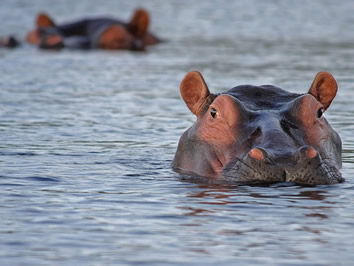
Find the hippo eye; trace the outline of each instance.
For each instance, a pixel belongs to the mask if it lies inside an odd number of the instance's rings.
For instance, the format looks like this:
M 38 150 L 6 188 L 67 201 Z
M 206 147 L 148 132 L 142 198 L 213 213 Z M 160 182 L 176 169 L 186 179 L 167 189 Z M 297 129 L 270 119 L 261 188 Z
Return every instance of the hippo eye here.
M 216 118 L 218 112 L 215 108 L 211 108 L 210 113 L 213 118 Z
M 324 108 L 322 106 L 317 112 L 317 117 L 320 118 L 321 118 L 324 112 Z

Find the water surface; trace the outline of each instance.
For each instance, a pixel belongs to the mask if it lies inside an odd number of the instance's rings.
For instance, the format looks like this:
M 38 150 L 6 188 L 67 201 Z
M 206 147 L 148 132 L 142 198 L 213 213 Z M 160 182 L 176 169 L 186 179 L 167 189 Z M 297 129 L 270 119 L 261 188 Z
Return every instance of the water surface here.
M 136 6 L 143 6 L 152 13 L 152 31 L 169 41 L 142 53 L 93 51 L 88 53 L 76 51 L 46 52 L 26 45 L 16 50 L 0 49 L 0 261 L 2 265 L 252 265 L 349 265 L 353 262 L 354 230 L 354 144 L 353 131 L 354 7 L 351 1 L 232 1 L 161 1 L 107 1 L 99 4 L 95 1 L 37 1 L 3 0 L 0 11 L 2 19 L 0 35 L 15 33 L 22 39 L 31 26 L 38 11 L 47 11 L 58 22 L 82 16 L 109 14 L 127 20 Z M 179 96 L 179 83 L 189 70 L 201 70 L 212 92 L 220 92 L 240 84 L 273 84 L 294 92 L 306 92 L 318 71 L 330 71 L 339 83 L 338 95 L 325 115 L 343 139 L 343 175 L 347 182 L 338 185 L 313 187 L 283 186 L 260 187 L 210 184 L 197 180 L 187 180 L 171 170 L 170 165 L 180 136 L 195 120 Z

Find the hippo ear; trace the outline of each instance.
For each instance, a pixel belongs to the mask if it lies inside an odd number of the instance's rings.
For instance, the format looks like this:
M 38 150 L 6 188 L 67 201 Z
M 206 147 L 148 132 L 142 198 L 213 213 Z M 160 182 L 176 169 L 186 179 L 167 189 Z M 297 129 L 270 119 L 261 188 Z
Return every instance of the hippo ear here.
M 148 29 L 150 21 L 149 17 L 149 13 L 146 10 L 142 9 L 136 9 L 130 21 L 127 25 L 127 30 L 136 37 L 138 38 L 142 38 L 146 33 Z
M 44 13 L 40 13 L 37 15 L 36 22 L 36 26 L 39 27 L 55 27 L 55 25 L 54 21 L 50 18 L 48 14 Z
M 328 72 L 319 72 L 314 79 L 314 80 L 308 93 L 314 96 L 317 100 L 323 104 L 325 110 L 329 107 L 337 92 L 337 83 L 333 76 Z
M 209 90 L 200 72 L 196 71 L 192 71 L 187 74 L 182 81 L 180 87 L 181 95 L 186 104 L 193 114 L 194 113 L 198 118 L 201 113 L 206 102 L 210 94 Z

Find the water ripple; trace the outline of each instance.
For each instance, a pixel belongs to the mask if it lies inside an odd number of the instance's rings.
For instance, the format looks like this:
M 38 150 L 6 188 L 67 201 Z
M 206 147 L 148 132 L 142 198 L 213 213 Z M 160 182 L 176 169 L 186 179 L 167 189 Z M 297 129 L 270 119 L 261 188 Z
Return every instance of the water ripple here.
M 0 49 L 0 187 L 0 219 L 1 265 L 256 265 L 299 265 L 305 262 L 315 265 L 350 265 L 353 260 L 354 181 L 353 100 L 354 39 L 352 31 L 354 7 L 351 1 L 244 1 L 193 1 L 180 0 L 122 1 L 108 0 L 99 5 L 92 0 L 85 1 L 3 0 L 0 12 L 2 19 L 1 36 L 14 33 L 23 39 L 39 11 L 49 12 L 58 23 L 78 16 L 112 14 L 127 20 L 136 6 L 143 6 L 151 12 L 152 31 L 169 40 L 161 45 L 149 48 L 146 53 L 90 51 L 69 51 L 47 52 L 25 45 L 16 50 Z M 196 120 L 180 97 L 179 83 L 189 70 L 199 70 L 203 73 L 211 91 L 220 92 L 239 84 L 272 84 L 299 93 L 307 92 L 316 73 L 323 70 L 332 72 L 339 83 L 338 95 L 324 115 L 341 136 L 343 143 L 343 174 L 347 182 L 332 186 L 305 187 L 284 183 L 263 186 L 231 184 L 211 181 L 200 177 L 179 175 L 170 168 L 179 137 Z

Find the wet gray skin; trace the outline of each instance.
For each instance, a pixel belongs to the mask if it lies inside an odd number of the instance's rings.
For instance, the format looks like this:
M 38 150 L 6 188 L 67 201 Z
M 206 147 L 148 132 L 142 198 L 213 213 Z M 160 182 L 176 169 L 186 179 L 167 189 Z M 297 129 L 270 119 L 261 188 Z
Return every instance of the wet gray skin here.
M 192 173 L 214 179 L 223 179 L 228 181 L 253 183 L 282 182 L 293 182 L 306 185 L 333 184 L 345 181 L 340 174 L 341 162 L 341 140 L 338 134 L 329 124 L 323 114 L 327 110 L 336 94 L 337 90 L 337 83 L 331 74 L 327 72 L 321 72 L 317 74 L 308 92 L 304 94 L 295 94 L 271 85 L 258 86 L 242 85 L 220 94 L 211 94 L 200 72 L 189 72 L 181 83 L 181 94 L 189 109 L 197 116 L 197 121 L 181 136 L 173 164 L 174 169 L 183 173 Z

